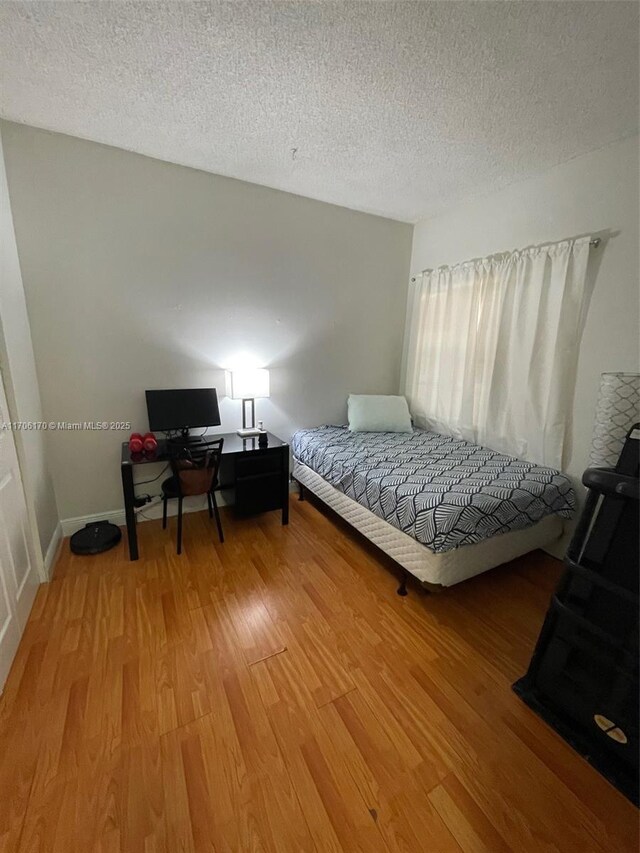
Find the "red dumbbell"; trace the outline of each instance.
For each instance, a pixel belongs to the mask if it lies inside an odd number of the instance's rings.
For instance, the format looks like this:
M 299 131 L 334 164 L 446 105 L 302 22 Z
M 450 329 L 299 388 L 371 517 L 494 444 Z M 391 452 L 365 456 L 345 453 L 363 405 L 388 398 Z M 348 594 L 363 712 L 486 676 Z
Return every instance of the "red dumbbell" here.
M 154 434 L 150 432 L 147 432 L 142 439 L 143 447 L 145 453 L 150 455 L 156 453 L 158 448 L 158 443 L 156 438 Z
M 139 433 L 132 433 L 129 440 L 129 447 L 130 453 L 134 454 L 138 454 L 143 452 L 144 448 L 143 436 Z

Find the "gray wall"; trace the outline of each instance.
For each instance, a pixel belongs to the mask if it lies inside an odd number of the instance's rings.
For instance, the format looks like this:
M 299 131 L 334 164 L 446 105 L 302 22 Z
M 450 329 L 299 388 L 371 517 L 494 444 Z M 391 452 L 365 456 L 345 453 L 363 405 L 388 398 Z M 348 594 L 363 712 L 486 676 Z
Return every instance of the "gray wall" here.
M 41 421 L 43 416 L 33 349 L 7 185 L 1 137 L 0 140 L 0 364 L 11 421 Z M 34 530 L 33 557 L 40 571 L 45 557 L 49 568 L 55 545 L 54 539 L 58 524 L 56 501 L 45 455 L 45 434 L 31 430 L 20 430 L 14 434 L 31 528 Z
M 297 427 L 345 421 L 347 393 L 396 393 L 398 389 L 412 226 L 178 166 L 82 140 L 2 122 L 9 187 L 45 417 L 53 421 L 131 420 L 135 429 L 147 429 L 144 388 L 215 386 L 224 394 L 224 372 L 243 352 L 271 370 L 272 398 L 257 401 L 258 415 L 269 429 L 287 439 Z M 121 505 L 118 451 L 123 434 L 86 431 L 48 434 L 51 470 L 62 519 L 118 509 Z M 240 403 L 222 399 L 222 431 L 233 431 L 240 425 Z

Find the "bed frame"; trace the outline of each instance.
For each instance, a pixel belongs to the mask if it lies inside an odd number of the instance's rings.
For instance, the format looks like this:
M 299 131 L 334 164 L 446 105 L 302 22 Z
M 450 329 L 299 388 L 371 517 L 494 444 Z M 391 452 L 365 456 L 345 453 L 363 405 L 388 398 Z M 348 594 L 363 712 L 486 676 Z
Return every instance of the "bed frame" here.
M 377 516 L 366 508 L 336 489 L 319 475 L 294 457 L 292 476 L 300 488 L 300 499 L 304 499 L 304 492 L 306 488 L 396 562 L 406 572 L 397 591 L 399 595 L 407 595 L 406 581 L 409 574 L 416 578 L 428 589 L 448 587 L 558 540 L 564 533 L 564 521 L 557 515 L 548 516 L 529 528 L 507 533 L 442 553 L 434 553 L 416 540 Z

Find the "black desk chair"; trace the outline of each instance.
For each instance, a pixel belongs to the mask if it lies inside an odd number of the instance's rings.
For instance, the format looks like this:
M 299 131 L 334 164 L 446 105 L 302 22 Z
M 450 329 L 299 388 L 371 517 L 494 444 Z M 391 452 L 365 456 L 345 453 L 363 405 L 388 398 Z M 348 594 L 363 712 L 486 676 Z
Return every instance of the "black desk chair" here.
M 220 543 L 225 542 L 214 490 L 218 484 L 218 475 L 224 438 L 213 440 L 205 440 L 192 445 L 169 445 L 169 458 L 173 475 L 162 483 L 163 507 L 163 530 L 167 527 L 167 503 L 169 499 L 178 499 L 177 546 L 177 553 L 181 554 L 182 542 L 182 509 L 184 497 L 207 494 L 207 498 L 210 518 L 215 517 Z

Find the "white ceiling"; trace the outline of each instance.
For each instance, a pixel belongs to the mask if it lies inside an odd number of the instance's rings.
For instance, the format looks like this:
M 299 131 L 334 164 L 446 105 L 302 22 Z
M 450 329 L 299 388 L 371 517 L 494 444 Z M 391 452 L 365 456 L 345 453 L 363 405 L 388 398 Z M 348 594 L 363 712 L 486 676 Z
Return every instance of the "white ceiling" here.
M 638 131 L 638 4 L 634 2 L 250 2 L 0 2 L 0 114 L 9 119 L 98 141 L 155 157 L 410 222 L 432 214 L 460 198 L 495 189 Z

